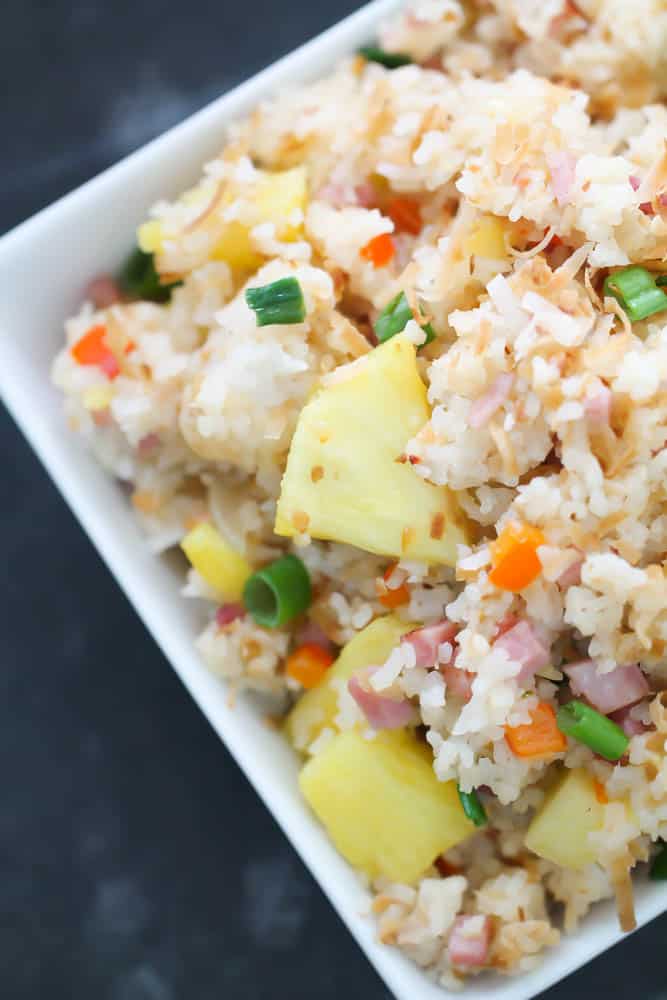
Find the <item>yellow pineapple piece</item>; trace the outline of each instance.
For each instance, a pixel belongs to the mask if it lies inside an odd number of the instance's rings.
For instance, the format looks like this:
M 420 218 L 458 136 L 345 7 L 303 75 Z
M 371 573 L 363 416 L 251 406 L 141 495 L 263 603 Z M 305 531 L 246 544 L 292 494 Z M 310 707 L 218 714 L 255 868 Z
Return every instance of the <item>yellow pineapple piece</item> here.
M 140 225 L 137 231 L 137 241 L 140 249 L 145 253 L 159 253 L 162 248 L 164 237 L 161 221 L 157 220 L 150 220 Z
M 304 166 L 280 172 L 261 172 L 253 190 L 247 192 L 252 204 L 251 209 L 252 221 L 245 224 L 236 219 L 224 224 L 212 254 L 213 259 L 225 261 L 236 272 L 252 272 L 260 266 L 264 258 L 255 250 L 250 234 L 253 225 L 265 222 L 274 223 L 278 237 L 288 241 L 300 238 L 303 231 L 301 219 L 306 208 L 308 192 L 307 170 Z M 138 246 L 145 252 L 160 254 L 169 235 L 178 238 L 178 233 L 166 233 L 161 220 L 149 220 L 139 227 L 137 233 Z M 204 209 L 215 196 L 216 188 L 209 180 L 181 194 L 180 203 Z M 220 201 L 221 210 L 239 196 L 243 196 L 243 191 L 229 188 Z M 217 222 L 212 218 L 209 225 Z
M 312 537 L 348 543 L 377 554 L 455 565 L 457 544 L 466 541 L 464 523 L 451 491 L 424 481 L 401 457 L 408 442 L 430 419 L 425 387 L 417 370 L 415 345 L 404 335 L 397 335 L 359 360 L 335 371 L 304 406 L 292 441 L 277 510 L 275 533 L 289 537 L 305 531 Z
M 476 223 L 464 243 L 464 251 L 468 257 L 473 255 L 494 260 L 504 260 L 508 255 L 505 239 L 506 226 L 501 219 L 493 216 L 483 216 Z
M 225 261 L 235 272 L 253 272 L 260 267 L 264 259 L 254 248 L 248 228 L 238 221 L 231 221 L 225 226 L 211 256 L 215 260 Z
M 598 800 L 594 778 L 583 769 L 565 771 L 548 793 L 545 801 L 532 820 L 525 837 L 525 846 L 543 858 L 567 868 L 581 869 L 595 861 L 597 852 L 589 841 L 588 834 L 601 829 L 603 822 L 603 806 Z
M 355 730 L 337 734 L 324 749 L 303 767 L 298 781 L 304 796 L 340 852 L 351 864 L 371 877 L 385 876 L 391 880 L 410 884 L 419 879 L 438 856 L 476 832 L 474 825 L 465 817 L 454 782 L 439 782 L 433 770 L 431 753 L 408 729 L 381 733 L 369 740 Z
M 339 710 L 338 696 L 341 684 L 346 683 L 352 675 L 368 666 L 381 665 L 402 636 L 413 627 L 390 614 L 377 619 L 371 623 L 346 644 L 335 663 L 327 671 L 324 679 L 301 697 L 288 715 L 285 724 L 286 735 L 296 749 L 303 751 L 313 742 L 325 727 L 336 728 L 335 718 Z
M 203 579 L 214 589 L 220 600 L 227 601 L 240 601 L 245 583 L 252 572 L 252 568 L 241 554 L 232 549 L 215 528 L 210 523 L 202 522 L 192 529 L 182 540 L 181 546 L 191 564 Z
M 270 221 L 275 224 L 279 237 L 284 240 L 293 241 L 299 238 L 303 232 L 301 220 L 295 223 L 289 220 L 296 213 L 304 214 L 306 208 L 308 191 L 307 171 L 305 167 L 297 167 L 286 171 L 264 174 L 259 181 L 254 199 L 260 222 Z

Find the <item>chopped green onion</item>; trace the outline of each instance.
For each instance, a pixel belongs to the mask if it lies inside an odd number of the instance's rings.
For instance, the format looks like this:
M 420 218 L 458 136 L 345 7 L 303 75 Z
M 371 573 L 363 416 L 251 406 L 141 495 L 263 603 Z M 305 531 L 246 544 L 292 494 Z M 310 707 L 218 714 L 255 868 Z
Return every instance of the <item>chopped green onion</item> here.
M 124 290 L 131 295 L 140 299 L 162 303 L 170 301 L 173 288 L 180 286 L 181 282 L 166 284 L 161 283 L 160 278 L 156 270 L 154 260 L 154 254 L 146 253 L 137 247 L 133 251 L 127 260 L 120 274 L 119 282 Z
M 297 279 L 293 277 L 286 277 L 263 287 L 248 288 L 245 293 L 245 298 L 248 305 L 256 314 L 257 326 L 263 326 L 277 324 L 293 324 L 302 322 L 305 318 L 305 305 L 301 287 Z
M 656 285 L 659 286 L 663 286 L 667 285 L 667 274 L 663 275 L 661 275 L 657 276 L 656 281 Z
M 663 844 L 659 852 L 655 857 L 650 868 L 650 878 L 655 881 L 662 881 L 667 880 L 667 844 Z
M 387 52 L 380 48 L 375 46 L 366 46 L 359 49 L 359 54 L 368 61 L 378 63 L 388 69 L 395 69 L 412 63 L 413 61 L 409 55 L 403 53 Z
M 457 785 L 459 798 L 465 814 L 467 818 L 473 822 L 475 826 L 480 827 L 485 825 L 488 821 L 486 812 L 481 802 L 475 789 L 470 792 L 465 792 Z
M 277 628 L 297 617 L 310 605 L 312 593 L 309 574 L 303 562 L 294 555 L 286 555 L 257 571 L 247 580 L 243 592 L 243 601 L 248 611 L 258 625 L 269 628 Z
M 400 292 L 382 311 L 377 318 L 374 328 L 378 340 L 383 343 L 404 330 L 408 322 L 413 318 L 413 314 L 404 291 Z M 426 335 L 425 345 L 434 341 L 436 335 L 431 324 L 427 323 L 422 328 Z
M 654 277 L 647 269 L 637 266 L 632 266 L 608 275 L 604 283 L 604 296 L 615 296 L 632 322 L 642 320 L 656 313 L 667 310 L 667 294 L 658 288 Z
M 574 700 L 559 708 L 557 714 L 557 725 L 562 732 L 582 743 L 609 761 L 617 761 L 626 753 L 630 741 L 622 729 L 611 720 L 583 702 Z

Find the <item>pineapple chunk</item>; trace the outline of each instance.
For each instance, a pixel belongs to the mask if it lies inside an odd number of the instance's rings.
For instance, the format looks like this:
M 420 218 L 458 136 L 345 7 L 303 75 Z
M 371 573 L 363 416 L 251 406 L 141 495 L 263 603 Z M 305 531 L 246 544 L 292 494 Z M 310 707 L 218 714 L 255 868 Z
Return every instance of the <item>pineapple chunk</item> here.
M 464 243 L 464 251 L 468 257 L 473 255 L 494 260 L 504 260 L 508 255 L 505 240 L 505 226 L 501 220 L 493 216 L 482 216 L 474 226 Z
M 536 854 L 548 860 L 567 868 L 582 869 L 596 860 L 597 850 L 590 844 L 588 834 L 601 829 L 603 822 L 603 805 L 598 801 L 593 777 L 587 771 L 581 770 L 566 770 L 549 792 L 543 804 L 531 822 L 525 837 L 525 845 Z
M 222 601 L 240 601 L 245 583 L 253 571 L 244 557 L 232 549 L 213 526 L 209 523 L 203 522 L 191 530 L 182 540 L 181 546 L 192 566 L 213 589 Z
M 212 253 L 212 259 L 226 262 L 234 272 L 251 272 L 257 270 L 261 265 L 264 259 L 254 248 L 249 230 L 238 221 L 231 221 L 224 227 L 222 234 L 218 240 Z
M 270 221 L 274 223 L 281 238 L 288 241 L 298 240 L 302 233 L 302 218 L 306 208 L 308 191 L 307 180 L 307 171 L 305 167 L 298 167 L 281 172 L 264 174 L 258 183 L 255 200 L 260 222 Z M 296 213 L 300 213 L 300 219 L 295 224 L 289 219 Z
M 345 683 L 353 674 L 367 666 L 382 664 L 403 635 L 414 627 L 389 615 L 375 620 L 348 642 L 341 652 L 335 664 L 327 670 L 325 677 L 319 684 L 301 697 L 287 717 L 285 724 L 286 735 L 296 749 L 302 751 L 308 747 L 325 727 L 336 728 L 335 719 L 339 709 L 338 696 L 340 682 Z
M 415 347 L 405 335 L 398 335 L 360 359 L 333 373 L 302 410 L 290 449 L 277 510 L 275 533 L 290 537 L 305 529 L 312 537 L 348 543 L 377 554 L 418 559 L 427 563 L 455 564 L 457 544 L 466 541 L 462 518 L 452 494 L 444 487 L 435 486 L 420 478 L 410 465 L 398 461 L 409 440 L 430 420 L 425 388 L 418 373 Z
M 440 783 L 433 772 L 431 752 L 407 729 L 381 733 L 370 741 L 354 730 L 339 734 L 302 768 L 299 780 L 304 797 L 327 830 L 338 850 L 349 862 L 372 878 L 384 876 L 394 881 L 410 884 L 418 880 L 438 856 L 475 832 L 475 826 L 465 817 L 454 782 Z
M 164 238 L 161 221 L 157 220 L 150 220 L 140 225 L 137 231 L 137 240 L 139 248 L 145 253 L 158 253 L 161 251 Z
M 306 208 L 308 191 L 307 170 L 304 166 L 280 172 L 261 172 L 253 191 L 248 192 L 252 204 L 250 212 L 252 219 L 245 224 L 235 220 L 223 225 L 221 234 L 212 253 L 213 259 L 224 261 L 236 272 L 252 272 L 260 266 L 264 258 L 255 250 L 250 233 L 252 226 L 259 223 L 270 222 L 274 223 L 278 237 L 287 241 L 298 240 L 302 234 L 302 218 Z M 159 220 L 150 220 L 139 227 L 137 233 L 138 244 L 144 252 L 158 254 L 162 251 L 165 240 L 169 235 Z M 215 197 L 215 185 L 207 181 L 183 193 L 180 198 L 181 203 L 203 208 Z M 230 204 L 241 192 L 230 189 L 221 200 L 221 209 Z

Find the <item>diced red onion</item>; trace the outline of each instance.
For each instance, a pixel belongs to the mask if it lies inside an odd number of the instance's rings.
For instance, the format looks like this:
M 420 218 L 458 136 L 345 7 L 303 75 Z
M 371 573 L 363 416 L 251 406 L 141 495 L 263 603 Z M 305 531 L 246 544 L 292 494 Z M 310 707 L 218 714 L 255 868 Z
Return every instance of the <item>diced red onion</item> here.
M 636 175 L 630 175 L 628 179 L 633 191 L 637 191 L 641 185 L 641 179 Z
M 638 702 L 649 693 L 649 685 L 638 664 L 619 666 L 609 673 L 599 674 L 594 660 L 589 659 L 565 665 L 562 669 L 569 679 L 572 692 L 576 695 L 584 697 L 591 705 L 603 714 L 607 715 Z
M 448 955 L 452 965 L 463 968 L 480 968 L 488 963 L 492 932 L 492 925 L 490 917 L 485 915 L 468 916 L 460 915 L 455 919 L 448 943 Z
M 228 603 L 222 605 L 217 609 L 215 617 L 216 623 L 220 628 L 224 627 L 245 616 L 245 609 L 243 605 L 239 603 Z
M 417 667 L 428 667 L 433 666 L 437 663 L 439 646 L 447 642 L 452 642 L 459 630 L 458 626 L 448 620 L 444 621 L 412 631 L 404 636 L 402 641 L 410 644 L 414 649 Z
M 397 700 L 368 689 L 363 682 L 364 674 L 351 677 L 348 683 L 348 690 L 372 727 L 377 730 L 401 728 L 411 721 L 413 714 L 412 706 L 409 700 L 405 699 Z
M 585 414 L 591 424 L 598 426 L 609 425 L 611 417 L 612 401 L 612 392 L 605 386 L 592 396 L 585 399 L 583 404 Z
M 491 418 L 509 396 L 514 380 L 514 375 L 510 373 L 501 373 L 492 384 L 488 391 L 472 403 L 468 417 L 468 422 L 471 427 L 476 429 L 486 425 Z
M 569 151 L 555 151 L 545 155 L 551 178 L 551 185 L 558 205 L 562 207 L 570 203 L 572 187 L 575 179 L 576 158 Z
M 527 685 L 533 678 L 536 672 L 549 665 L 550 653 L 549 648 L 541 641 L 534 626 L 525 620 L 521 620 L 497 639 L 494 643 L 494 649 L 503 649 L 510 659 L 520 664 L 521 669 L 515 680 L 522 686 Z
M 111 277 L 106 275 L 102 275 L 90 281 L 85 290 L 84 297 L 86 300 L 92 302 L 96 309 L 105 309 L 123 300 L 123 293 L 116 281 Z

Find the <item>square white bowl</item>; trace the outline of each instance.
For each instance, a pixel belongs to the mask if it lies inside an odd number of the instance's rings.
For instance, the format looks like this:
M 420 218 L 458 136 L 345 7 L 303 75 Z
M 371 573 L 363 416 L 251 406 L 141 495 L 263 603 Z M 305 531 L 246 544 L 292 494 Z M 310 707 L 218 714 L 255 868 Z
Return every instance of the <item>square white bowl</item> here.
M 312 79 L 329 70 L 338 59 L 373 37 L 379 20 L 398 5 L 398 0 L 377 0 L 261 73 L 0 239 L 0 391 L 8 408 L 136 610 L 202 710 L 230 750 L 380 975 L 399 1000 L 441 1000 L 447 994 L 398 953 L 375 942 L 373 922 L 365 915 L 369 899 L 356 876 L 337 853 L 302 801 L 297 785 L 298 761 L 281 736 L 267 727 L 251 698 L 230 709 L 223 685 L 205 670 L 194 650 L 195 618 L 190 605 L 180 597 L 181 575 L 149 552 L 125 498 L 64 423 L 60 396 L 49 383 L 50 364 L 63 339 L 63 320 L 77 309 L 86 280 L 98 273 L 116 269 L 134 240 L 135 228 L 158 197 L 174 195 L 195 181 L 203 164 L 219 150 L 226 124 L 250 112 L 258 102 L 286 84 Z M 533 971 L 519 978 L 483 977 L 470 983 L 465 994 L 471 1000 L 528 1000 L 621 939 L 613 905 L 596 907 L 576 935 L 567 938 Z M 667 895 L 662 887 L 644 882 L 637 886 L 637 913 L 640 926 L 667 908 Z M 33 275 L 40 274 L 38 289 Z

